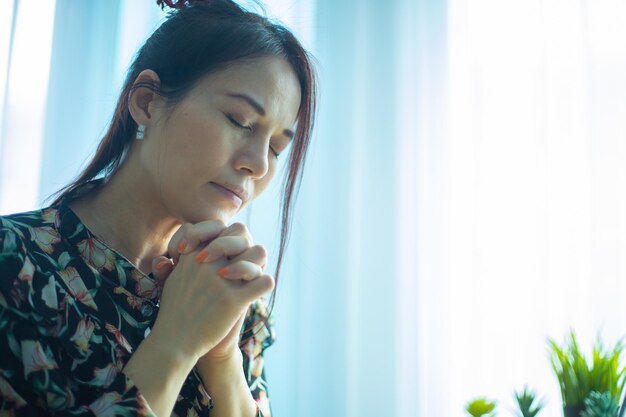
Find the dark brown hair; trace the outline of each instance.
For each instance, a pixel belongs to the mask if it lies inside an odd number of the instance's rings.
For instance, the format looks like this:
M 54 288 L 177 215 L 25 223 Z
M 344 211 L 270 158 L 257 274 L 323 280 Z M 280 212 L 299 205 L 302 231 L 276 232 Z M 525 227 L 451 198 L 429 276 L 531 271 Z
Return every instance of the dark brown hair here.
M 316 104 L 316 78 L 310 55 L 289 30 L 265 17 L 246 10 L 230 0 L 210 0 L 206 1 L 178 1 L 159 28 L 151 35 L 137 53 L 129 69 L 109 127 L 90 162 L 74 181 L 54 194 L 55 198 L 52 204 L 56 204 L 83 185 L 99 176 L 111 177 L 118 169 L 126 152 L 131 146 L 137 127 L 128 110 L 128 98 L 134 89 L 141 87 L 151 88 L 166 98 L 169 105 L 176 106 L 201 78 L 238 60 L 259 57 L 276 56 L 285 58 L 291 65 L 300 82 L 301 92 L 301 103 L 298 113 L 296 130 L 289 156 L 287 172 L 283 184 L 283 194 L 281 200 L 281 237 L 275 275 L 277 283 L 289 235 L 292 210 L 298 190 L 312 133 Z M 161 86 L 144 83 L 132 84 L 139 73 L 146 69 L 151 69 L 157 73 L 161 81 Z M 275 285 L 271 298 L 270 315 L 274 305 L 276 290 Z

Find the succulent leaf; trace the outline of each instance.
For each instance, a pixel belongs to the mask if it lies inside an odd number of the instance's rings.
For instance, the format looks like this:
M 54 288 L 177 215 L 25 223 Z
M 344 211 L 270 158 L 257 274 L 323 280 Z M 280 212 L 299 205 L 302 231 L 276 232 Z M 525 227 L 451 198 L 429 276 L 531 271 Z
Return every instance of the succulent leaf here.
M 496 402 L 490 401 L 483 397 L 480 398 L 477 398 L 469 402 L 466 406 L 466 411 L 473 417 L 480 417 L 485 416 L 490 417 L 495 416 L 495 412 Z
M 581 417 L 616 417 L 619 409 L 618 400 L 608 392 L 601 393 L 594 390 L 584 402 L 585 406 L 585 410 L 581 413 Z
M 514 394 L 519 410 L 519 417 L 535 417 L 544 406 L 543 400 L 537 400 L 535 392 L 529 390 L 527 386 L 525 386 L 522 392 L 515 392 Z

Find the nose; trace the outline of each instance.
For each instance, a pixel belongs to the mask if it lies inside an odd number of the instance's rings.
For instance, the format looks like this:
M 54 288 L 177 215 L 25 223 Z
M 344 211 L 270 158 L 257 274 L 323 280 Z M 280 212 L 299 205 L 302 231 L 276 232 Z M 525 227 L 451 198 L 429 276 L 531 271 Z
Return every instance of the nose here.
M 247 171 L 248 174 L 255 179 L 259 179 L 265 176 L 269 169 L 269 138 L 262 139 L 258 137 L 253 138 L 249 138 L 241 148 L 236 157 L 235 168 L 239 170 Z

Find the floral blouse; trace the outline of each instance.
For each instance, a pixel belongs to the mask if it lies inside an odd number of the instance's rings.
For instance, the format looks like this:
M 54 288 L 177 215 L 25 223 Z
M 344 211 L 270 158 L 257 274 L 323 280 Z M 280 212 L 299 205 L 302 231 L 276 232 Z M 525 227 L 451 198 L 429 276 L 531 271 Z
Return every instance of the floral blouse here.
M 89 231 L 67 204 L 67 200 L 59 205 L 33 211 L 0 217 L 0 416 L 155 416 L 139 390 L 122 370 L 134 351 L 149 332 L 159 311 L 158 290 L 152 275 L 144 275 L 128 260 L 107 246 Z M 257 332 L 242 348 L 244 371 L 248 384 L 262 416 L 271 416 L 262 352 L 276 340 L 272 323 L 267 328 L 259 319 L 266 314 L 265 302 L 259 298 L 249 309 L 240 337 L 245 339 Z M 176 402 L 172 416 L 210 416 L 213 402 L 203 385 L 195 367 L 186 379 Z M 254 331 L 242 332 L 254 324 Z

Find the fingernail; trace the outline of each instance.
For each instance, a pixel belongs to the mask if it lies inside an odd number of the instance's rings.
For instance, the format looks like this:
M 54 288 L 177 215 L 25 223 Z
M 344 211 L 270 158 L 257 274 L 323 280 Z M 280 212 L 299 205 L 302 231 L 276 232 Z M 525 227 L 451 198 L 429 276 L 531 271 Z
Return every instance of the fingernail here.
M 160 270 L 164 269 L 166 266 L 170 265 L 170 261 L 164 261 L 166 260 L 159 262 L 156 266 L 157 269 Z
M 208 257 L 209 253 L 208 249 L 205 248 L 198 253 L 195 258 L 198 262 L 202 262 Z
M 186 242 L 183 240 L 181 240 L 178 246 L 178 250 L 180 254 L 183 254 L 187 246 Z
M 228 278 L 230 271 L 228 267 L 224 267 L 216 272 L 222 277 L 227 278 Z

